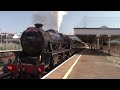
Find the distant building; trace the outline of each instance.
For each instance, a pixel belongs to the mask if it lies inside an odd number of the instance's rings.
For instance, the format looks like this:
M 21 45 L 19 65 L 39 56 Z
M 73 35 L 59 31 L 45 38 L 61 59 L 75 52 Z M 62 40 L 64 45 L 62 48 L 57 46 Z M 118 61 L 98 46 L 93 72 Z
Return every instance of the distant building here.
M 9 33 L 0 33 L 0 43 L 5 43 L 5 41 L 3 40 L 8 39 L 12 39 L 14 35 L 15 34 Z
M 1 33 L 0 36 L 0 43 L 7 43 L 5 42 L 10 43 L 20 43 L 20 39 L 19 39 L 18 35 L 10 33 Z
M 13 38 L 19 38 L 19 36 L 15 34 L 14 34 Z
M 99 27 L 102 28 L 108 28 L 110 27 L 104 26 Z

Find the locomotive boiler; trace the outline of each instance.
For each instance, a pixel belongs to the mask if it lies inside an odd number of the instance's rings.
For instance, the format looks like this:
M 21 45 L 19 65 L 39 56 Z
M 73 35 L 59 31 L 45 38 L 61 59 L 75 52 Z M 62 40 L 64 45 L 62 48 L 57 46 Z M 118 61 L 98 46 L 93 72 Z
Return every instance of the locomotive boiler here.
M 31 27 L 27 28 L 28 29 L 24 31 L 21 37 L 21 45 L 24 53 L 28 54 L 26 55 L 35 56 L 40 55 L 43 50 L 49 50 L 51 53 L 51 51 L 60 49 L 65 48 L 69 48 L 70 43 L 70 39 L 66 36 L 60 33 L 59 33 L 56 31 L 52 29 L 50 29 L 46 31 L 42 30 L 41 26 L 42 28 L 42 25 L 40 24 L 35 24 L 35 27 Z M 51 43 L 52 47 L 50 45 Z
M 35 27 L 30 27 L 26 29 L 23 33 L 21 37 L 21 45 L 23 50 L 20 56 L 20 59 L 22 63 L 30 63 L 30 60 L 32 65 L 34 61 L 34 64 L 36 64 L 35 61 L 38 62 L 42 63 L 43 64 L 47 67 L 51 64 L 55 64 L 53 63 L 57 64 L 58 62 L 58 58 L 60 58 L 60 53 L 58 55 L 58 50 L 59 52 L 64 51 L 66 52 L 67 51 L 65 50 L 70 51 L 68 50 L 67 49 L 70 49 L 70 39 L 66 36 L 52 29 L 50 29 L 46 31 L 42 30 L 42 24 L 35 24 Z M 56 58 L 57 61 L 54 61 L 51 63 L 51 59 L 54 55 L 52 54 L 54 54 L 57 53 L 54 58 Z M 36 57 L 36 60 L 32 60 L 33 57 Z M 64 54 L 67 56 L 69 54 L 66 54 Z M 70 52 L 68 52 L 67 52 L 68 53 Z

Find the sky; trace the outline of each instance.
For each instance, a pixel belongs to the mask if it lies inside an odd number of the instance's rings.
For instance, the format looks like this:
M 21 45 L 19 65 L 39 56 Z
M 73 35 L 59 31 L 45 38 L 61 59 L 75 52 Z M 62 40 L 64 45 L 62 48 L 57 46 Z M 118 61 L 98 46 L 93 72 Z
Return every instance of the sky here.
M 120 11 L 68 11 L 66 15 L 64 16 L 63 21 L 60 28 L 60 32 L 66 34 L 74 33 L 74 29 L 72 28 L 77 27 L 85 27 L 83 26 L 90 27 L 99 27 L 103 25 L 105 25 L 109 27 L 118 28 L 120 28 L 119 21 L 120 23 Z M 15 33 L 20 34 L 20 32 L 22 32 L 28 27 L 34 26 L 33 17 L 38 11 L 0 11 L 0 32 L 2 32 Z M 44 30 L 44 27 L 43 28 Z

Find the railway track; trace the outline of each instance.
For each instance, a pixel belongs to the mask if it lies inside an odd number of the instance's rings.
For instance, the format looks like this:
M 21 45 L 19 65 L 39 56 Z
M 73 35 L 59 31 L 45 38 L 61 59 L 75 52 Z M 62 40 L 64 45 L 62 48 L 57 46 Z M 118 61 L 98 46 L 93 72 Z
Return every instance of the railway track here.
M 0 79 L 10 79 L 11 78 L 11 74 L 10 76 L 11 73 L 1 73 L 0 75 Z

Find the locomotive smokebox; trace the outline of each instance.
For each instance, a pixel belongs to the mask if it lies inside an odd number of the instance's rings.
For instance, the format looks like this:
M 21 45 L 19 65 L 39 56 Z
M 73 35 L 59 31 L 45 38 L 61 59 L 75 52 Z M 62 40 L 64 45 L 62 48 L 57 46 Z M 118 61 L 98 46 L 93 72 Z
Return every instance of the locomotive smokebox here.
M 36 28 L 41 29 L 42 29 L 43 24 L 37 23 L 35 24 L 34 24 Z

